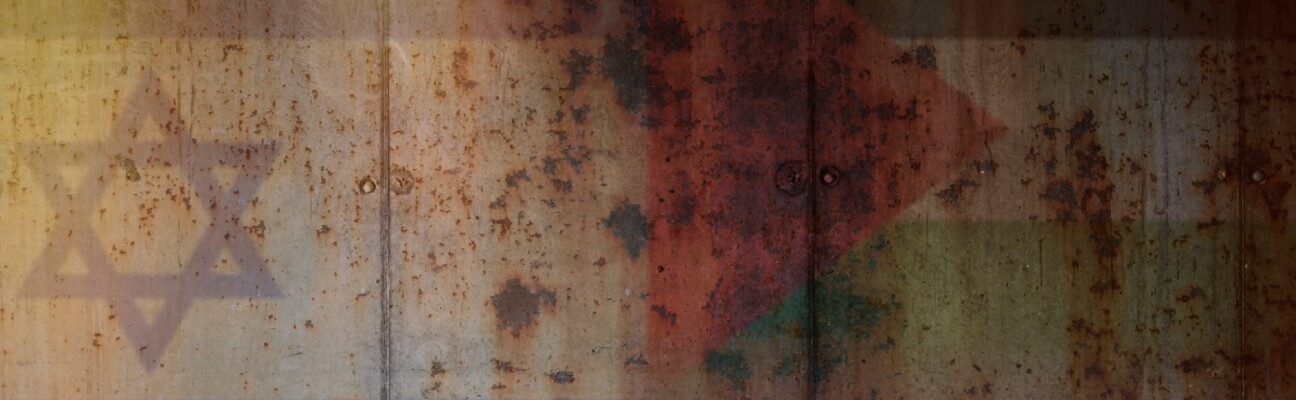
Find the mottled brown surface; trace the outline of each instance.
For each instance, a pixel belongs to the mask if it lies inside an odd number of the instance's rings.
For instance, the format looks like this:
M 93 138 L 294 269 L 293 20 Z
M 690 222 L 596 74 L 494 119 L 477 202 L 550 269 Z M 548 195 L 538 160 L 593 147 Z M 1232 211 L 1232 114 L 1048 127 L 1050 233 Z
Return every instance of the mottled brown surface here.
M 1292 204 L 1296 152 L 1293 6 L 1278 0 L 1119 2 L 944 1 L 388 0 L 369 3 L 324 0 L 286 3 L 9 2 L 0 9 L 0 139 L 0 398 L 736 398 L 888 399 L 893 398 L 1289 398 L 1296 392 Z

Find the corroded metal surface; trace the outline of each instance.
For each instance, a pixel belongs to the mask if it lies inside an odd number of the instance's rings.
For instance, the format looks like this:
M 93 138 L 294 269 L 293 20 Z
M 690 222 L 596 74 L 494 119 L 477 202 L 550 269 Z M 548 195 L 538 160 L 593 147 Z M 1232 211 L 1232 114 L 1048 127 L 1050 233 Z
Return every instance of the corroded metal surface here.
M 0 239 L 0 398 L 242 397 L 247 398 L 1289 398 L 1295 393 L 1289 198 L 1292 170 L 1292 6 L 1276 1 L 1138 3 L 989 1 L 942 2 L 586 0 L 384 1 L 366 4 L 338 1 L 210 4 L 10 3 L 0 25 L 0 128 Z
M 309 9 L 338 29 L 356 32 L 344 40 L 295 40 L 288 36 L 324 31 L 321 20 L 299 19 L 301 10 L 240 9 L 198 4 L 70 4 L 66 6 L 22 2 L 5 4 L 0 81 L 2 90 L 4 189 L 0 196 L 0 255 L 0 397 L 8 399 L 47 398 L 294 398 L 365 397 L 379 392 L 378 311 L 379 197 L 361 194 L 355 183 L 378 172 L 379 143 L 371 136 L 378 124 L 376 10 L 369 6 L 336 4 Z M 100 30 L 74 34 L 60 32 L 64 15 Z M 146 28 L 166 26 L 166 33 Z

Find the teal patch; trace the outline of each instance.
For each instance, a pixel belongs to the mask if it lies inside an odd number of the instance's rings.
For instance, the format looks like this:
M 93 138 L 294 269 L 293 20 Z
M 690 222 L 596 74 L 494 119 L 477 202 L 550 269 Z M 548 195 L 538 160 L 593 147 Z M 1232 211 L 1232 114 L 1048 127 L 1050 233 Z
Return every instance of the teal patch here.
M 811 381 L 817 383 L 825 380 L 830 376 L 831 371 L 846 361 L 846 357 L 842 354 L 837 356 L 819 361 L 815 367 L 811 372 Z
M 820 344 L 818 361 L 809 366 L 805 347 L 793 345 L 776 352 L 770 364 L 755 366 L 762 371 L 769 371 L 775 378 L 806 374 L 811 381 L 818 382 L 827 379 L 833 370 L 850 361 L 852 357 L 837 350 L 849 343 L 867 342 L 873 339 L 876 327 L 902 307 L 891 297 L 873 297 L 857 292 L 856 286 L 881 264 L 877 256 L 888 249 L 891 243 L 884 234 L 878 234 L 872 238 L 862 241 L 839 259 L 835 267 L 810 285 L 804 285 L 791 293 L 769 312 L 750 324 L 723 348 L 731 352 L 758 344 L 801 343 L 809 339 L 812 309 L 815 313 Z M 877 351 L 888 351 L 897 344 L 894 337 L 877 337 Z M 814 288 L 815 299 L 812 306 L 807 288 Z M 720 355 L 713 355 L 707 362 L 721 362 Z
M 893 311 L 899 307 L 898 303 L 877 301 L 854 293 L 849 286 L 849 279 L 846 275 L 833 273 L 814 283 L 817 297 L 817 311 L 820 333 L 825 339 L 838 340 L 854 338 L 859 339 L 867 339 L 870 335 L 870 330 Z M 804 286 L 791 294 L 772 311 L 748 326 L 739 336 L 746 338 L 768 338 L 784 336 L 795 338 L 805 338 L 810 318 L 806 287 Z
M 886 351 L 892 349 L 895 345 L 895 340 L 891 337 L 887 337 L 885 341 L 880 342 L 876 347 L 877 351 L 881 352 Z
M 889 244 L 889 242 L 884 234 L 879 233 L 876 238 L 872 246 L 871 246 L 874 251 L 879 251 L 885 249 Z
M 731 388 L 738 389 L 742 387 L 748 379 L 750 379 L 753 373 L 749 365 L 746 357 L 741 351 L 732 349 L 721 349 L 723 350 L 713 351 L 708 354 L 704 363 L 706 371 L 711 374 L 727 379 L 730 383 Z
M 790 375 L 798 370 L 802 361 L 800 354 L 789 354 L 782 358 L 775 366 L 771 372 L 776 376 L 785 376 Z
M 807 329 L 810 319 L 806 290 L 804 286 L 795 291 L 787 297 L 776 308 L 751 324 L 738 336 L 745 338 L 765 338 L 782 337 L 803 338 L 807 337 Z
M 816 308 L 820 335 L 829 340 L 855 339 L 864 341 L 870 337 L 872 328 L 899 306 L 896 302 L 885 303 L 855 294 L 850 288 L 848 278 L 841 274 L 830 274 L 815 282 L 817 298 Z

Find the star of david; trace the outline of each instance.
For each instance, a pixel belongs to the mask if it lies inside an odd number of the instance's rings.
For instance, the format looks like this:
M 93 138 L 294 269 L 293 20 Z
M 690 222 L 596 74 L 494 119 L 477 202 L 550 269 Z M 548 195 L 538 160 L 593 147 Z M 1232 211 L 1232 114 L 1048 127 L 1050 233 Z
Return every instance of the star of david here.
M 260 187 L 268 167 L 279 151 L 273 143 L 238 143 L 202 142 L 193 137 L 189 129 L 176 112 L 178 104 L 154 72 L 145 71 L 104 141 L 92 143 L 41 143 L 25 145 L 27 163 L 42 186 L 56 214 L 47 246 L 36 260 L 23 288 L 25 296 L 106 299 L 127 340 L 132 343 L 144 368 L 151 371 L 160 366 L 162 356 L 195 299 L 279 297 L 280 291 L 269 272 L 259 246 L 238 222 Z M 111 168 L 128 160 L 140 169 L 179 166 L 189 187 L 176 189 L 180 197 L 193 195 L 192 207 L 205 207 L 212 219 L 187 258 L 180 261 L 180 273 L 122 273 L 90 223 L 109 184 L 120 179 L 139 181 L 139 173 L 128 170 L 124 174 Z M 63 165 L 84 165 L 92 168 L 78 182 L 68 182 L 57 171 Z M 79 253 L 88 273 L 69 275 L 60 272 L 73 252 Z M 225 189 L 213 172 L 214 167 L 237 167 L 241 171 Z M 138 140 L 139 131 L 150 121 L 162 129 L 162 140 Z M 151 323 L 136 300 L 161 300 L 162 306 Z M 215 269 L 227 249 L 239 271 L 232 275 Z

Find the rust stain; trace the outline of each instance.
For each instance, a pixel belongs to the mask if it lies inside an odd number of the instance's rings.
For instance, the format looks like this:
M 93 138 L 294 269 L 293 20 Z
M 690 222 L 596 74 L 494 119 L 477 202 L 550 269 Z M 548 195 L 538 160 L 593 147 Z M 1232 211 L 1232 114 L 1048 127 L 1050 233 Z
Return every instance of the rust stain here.
M 396 168 L 391 171 L 390 177 L 392 188 L 392 193 L 399 195 L 408 195 L 413 191 L 418 181 L 409 170 L 402 168 Z
M 566 370 L 556 371 L 548 374 L 552 381 L 559 384 L 570 384 L 576 381 L 574 373 Z
M 522 331 L 536 323 L 536 318 L 542 313 L 542 306 L 555 306 L 557 299 L 555 293 L 542 287 L 532 288 L 525 285 L 521 280 L 514 278 L 507 281 L 499 292 L 491 297 L 490 303 L 495 310 L 498 328 L 503 331 L 508 331 L 515 337 L 520 337 Z
M 603 221 L 604 226 L 609 229 L 616 238 L 620 240 L 627 253 L 633 258 L 638 258 L 649 239 L 649 222 L 638 204 L 624 203 L 612 211 Z
M 453 53 L 452 72 L 455 86 L 462 90 L 471 90 L 479 84 L 470 78 L 470 66 L 473 61 L 472 56 L 466 48 L 461 48 Z
M 1122 281 L 1124 274 L 1121 258 L 1122 233 L 1116 226 L 1113 216 L 1113 198 L 1115 186 L 1109 174 L 1111 168 L 1101 141 L 1100 122 L 1093 111 L 1084 110 L 1074 117 L 1070 126 L 1064 130 L 1046 127 L 1042 130 L 1051 141 L 1062 141 L 1059 149 L 1066 160 L 1053 162 L 1050 173 L 1060 175 L 1048 182 L 1039 197 L 1052 205 L 1055 211 L 1055 221 L 1064 225 L 1079 224 L 1073 231 L 1088 238 L 1089 249 L 1077 249 L 1070 262 L 1077 280 L 1072 283 L 1076 303 L 1068 331 L 1071 335 L 1072 362 L 1069 372 L 1077 391 L 1085 396 L 1124 397 L 1138 396 L 1141 389 L 1132 371 L 1141 362 L 1138 354 L 1122 341 L 1116 330 L 1124 316 Z M 1051 119 L 1057 114 L 1049 106 L 1047 116 Z M 1064 165 L 1068 171 L 1058 171 Z
M 114 157 L 114 166 L 121 168 L 124 172 L 124 178 L 129 181 L 133 182 L 137 182 L 141 180 L 141 175 L 132 159 L 124 155 L 118 155 Z
M 509 361 L 505 361 L 497 359 L 492 358 L 491 361 L 493 363 L 495 370 L 505 373 L 513 373 L 521 371 L 525 371 L 525 369 L 515 367 L 513 363 Z

